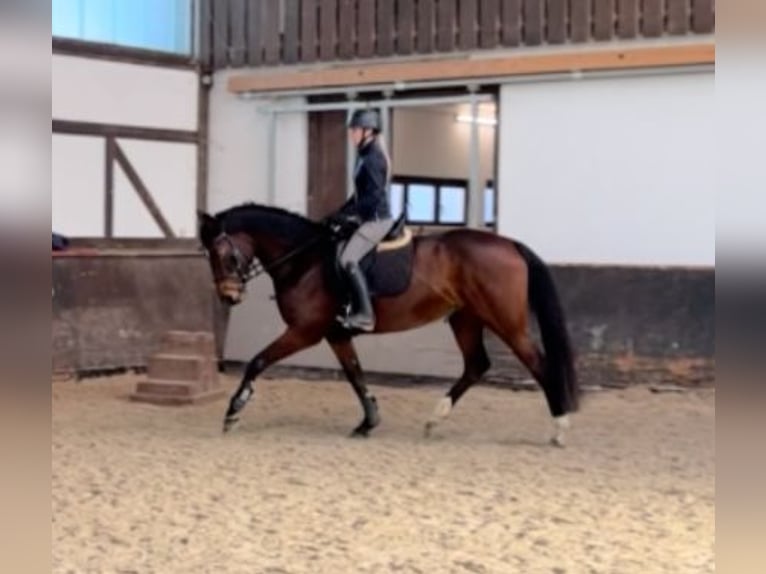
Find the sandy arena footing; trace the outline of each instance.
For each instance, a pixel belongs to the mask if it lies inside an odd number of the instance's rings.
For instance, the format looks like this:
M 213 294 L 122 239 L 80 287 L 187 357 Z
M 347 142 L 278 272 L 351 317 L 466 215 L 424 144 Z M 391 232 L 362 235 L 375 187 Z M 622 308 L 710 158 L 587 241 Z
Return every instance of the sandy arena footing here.
M 226 403 L 237 381 L 225 377 L 226 398 L 213 403 L 179 408 L 130 403 L 137 378 L 125 376 L 53 385 L 53 573 L 359 574 L 363 573 L 584 574 L 714 573 L 714 390 L 702 390 L 679 394 L 653 394 L 645 387 L 589 394 L 581 412 L 574 416 L 566 450 L 548 446 L 551 425 L 542 394 L 474 387 L 430 439 L 423 438 L 423 426 L 446 387 L 376 388 L 383 422 L 368 440 L 346 438 L 362 414 L 349 385 L 339 382 L 259 381 L 239 427 L 225 437 L 220 430 Z

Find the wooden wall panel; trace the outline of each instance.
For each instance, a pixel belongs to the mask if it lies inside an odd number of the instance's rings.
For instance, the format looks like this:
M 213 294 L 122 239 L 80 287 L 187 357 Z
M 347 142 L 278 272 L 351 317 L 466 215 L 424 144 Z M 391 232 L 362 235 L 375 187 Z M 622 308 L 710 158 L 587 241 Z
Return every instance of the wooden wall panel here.
M 382 57 L 393 55 L 395 46 L 395 23 L 394 19 L 395 13 L 394 8 L 395 6 L 393 0 L 377 0 L 376 37 L 377 54 Z
M 415 45 L 415 0 L 396 0 L 397 4 L 397 53 L 404 55 L 413 53 Z
M 523 0 L 524 17 L 523 30 L 523 39 L 525 44 L 532 46 L 540 45 L 543 40 L 544 22 L 545 0 Z
M 358 0 L 358 25 L 357 56 L 363 58 L 369 58 L 374 56 L 375 52 L 375 0 Z
M 356 20 L 356 0 L 339 0 L 339 43 L 338 50 L 340 59 L 349 59 L 354 57 L 356 50 L 355 22 Z
M 455 49 L 456 31 L 457 0 L 442 0 L 438 3 L 437 24 L 437 50 L 445 52 L 453 51 Z
M 426 53 L 434 51 L 435 47 L 435 0 L 418 0 L 417 25 L 416 46 L 419 53 Z
M 477 44 L 477 23 L 478 11 L 477 0 L 461 0 L 459 4 L 459 50 L 471 50 L 476 48 Z
M 317 58 L 317 29 L 318 25 L 317 18 L 317 0 L 301 0 L 301 62 L 314 62 Z
M 336 48 L 338 43 L 338 4 L 337 0 L 321 0 L 320 6 L 319 27 L 320 34 L 319 39 L 319 56 L 321 60 L 334 60 L 337 56 Z
M 569 13 L 568 0 L 547 0 L 547 24 L 546 28 L 547 36 L 547 41 L 552 44 L 561 44 L 567 41 Z
M 499 0 L 481 0 L 480 9 L 480 30 L 479 34 L 480 40 L 480 47 L 486 49 L 495 48 L 499 42 L 499 32 L 500 10 Z
M 293 64 L 299 61 L 300 55 L 300 21 L 301 17 L 300 8 L 300 0 L 285 0 L 285 27 L 283 39 L 284 45 L 284 62 L 288 64 Z

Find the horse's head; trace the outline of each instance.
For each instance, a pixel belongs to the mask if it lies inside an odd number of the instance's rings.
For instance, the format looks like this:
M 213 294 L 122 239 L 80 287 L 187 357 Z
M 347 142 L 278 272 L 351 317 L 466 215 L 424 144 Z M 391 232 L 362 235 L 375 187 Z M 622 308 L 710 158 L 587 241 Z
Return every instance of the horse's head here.
M 244 232 L 227 234 L 221 221 L 217 218 L 199 211 L 198 215 L 199 229 L 199 237 L 207 253 L 217 292 L 219 297 L 223 302 L 233 305 L 240 303 L 244 298 L 245 286 L 250 276 L 254 253 L 254 246 L 251 238 Z

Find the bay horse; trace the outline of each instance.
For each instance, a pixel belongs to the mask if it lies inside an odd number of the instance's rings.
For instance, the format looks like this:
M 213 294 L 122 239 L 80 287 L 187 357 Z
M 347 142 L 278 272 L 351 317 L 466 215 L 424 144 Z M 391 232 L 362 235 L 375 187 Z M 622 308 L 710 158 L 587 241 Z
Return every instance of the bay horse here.
M 526 245 L 486 231 L 463 228 L 412 238 L 411 280 L 403 292 L 395 296 L 373 298 L 376 326 L 372 334 L 406 331 L 447 317 L 464 361 L 463 373 L 437 405 L 425 427 L 426 436 L 442 420 L 446 418 L 466 391 L 487 372 L 491 364 L 482 338 L 488 328 L 514 351 L 542 389 L 555 424 L 551 443 L 562 447 L 569 414 L 578 410 L 580 392 L 575 372 L 573 353 L 560 300 L 549 267 Z M 348 331 L 337 321 L 342 296 L 327 269 L 332 264 L 339 239 L 338 229 L 279 208 L 248 203 L 211 215 L 198 211 L 199 238 L 206 251 L 219 299 L 232 306 L 242 301 L 247 281 L 259 274 L 267 273 L 274 284 L 277 307 L 288 328 L 247 363 L 240 385 L 231 398 L 224 420 L 224 433 L 238 421 L 238 415 L 253 394 L 253 383 L 258 375 L 274 363 L 325 340 L 329 344 L 361 404 L 365 416 L 351 435 L 365 437 L 381 422 L 376 399 L 367 387 L 352 339 L 364 333 Z M 537 318 L 544 354 L 528 332 L 528 308 Z

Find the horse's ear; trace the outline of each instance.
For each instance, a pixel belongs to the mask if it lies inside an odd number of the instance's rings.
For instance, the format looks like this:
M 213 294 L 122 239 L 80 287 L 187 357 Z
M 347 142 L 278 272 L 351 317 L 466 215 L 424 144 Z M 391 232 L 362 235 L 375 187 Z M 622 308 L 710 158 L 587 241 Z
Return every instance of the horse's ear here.
M 198 224 L 200 228 L 206 225 L 210 225 L 215 221 L 213 217 L 207 213 L 201 210 L 197 210 L 197 216 Z
M 202 211 L 198 210 L 197 213 L 199 236 L 205 246 L 209 244 L 210 240 L 217 235 L 218 222 L 214 217 Z

